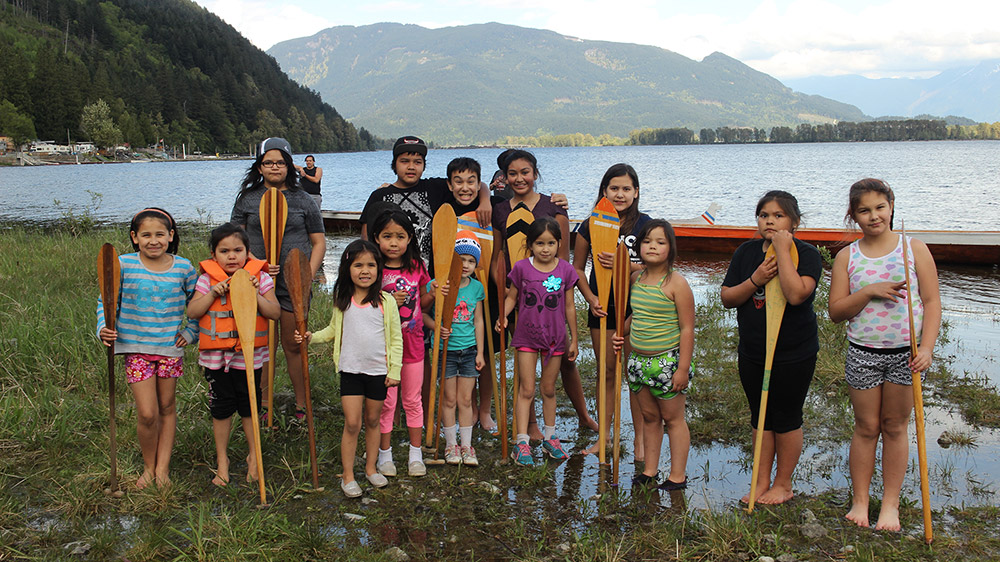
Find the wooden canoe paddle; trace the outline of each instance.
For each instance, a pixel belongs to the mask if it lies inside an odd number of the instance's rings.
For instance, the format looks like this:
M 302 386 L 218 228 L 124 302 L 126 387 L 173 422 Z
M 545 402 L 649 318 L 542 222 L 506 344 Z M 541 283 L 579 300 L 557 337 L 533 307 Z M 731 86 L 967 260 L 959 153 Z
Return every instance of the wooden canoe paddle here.
M 312 272 L 309 259 L 300 249 L 295 248 L 290 251 L 285 264 L 285 279 L 292 304 L 298 332 L 302 335 L 306 333 L 308 303 L 310 295 L 312 278 Z M 308 358 L 308 343 L 304 338 L 300 345 L 300 353 L 305 390 L 306 412 L 310 458 L 313 488 L 317 491 L 323 490 L 318 483 L 318 468 L 313 415 L 311 400 L 311 389 Z
M 249 272 L 240 268 L 229 280 L 229 292 L 235 321 L 244 360 L 252 419 L 252 453 L 256 457 L 261 506 L 267 506 L 262 456 L 257 401 L 258 391 L 254 374 L 254 342 L 257 312 L 257 288 L 253 285 Z
M 506 330 L 502 329 L 499 333 L 500 355 L 498 359 L 499 393 L 500 392 L 497 404 L 497 421 L 501 444 L 501 462 L 507 462 L 508 454 L 507 423 L 507 398 L 506 394 L 507 390 L 506 363 Z M 495 278 L 497 293 L 497 297 L 500 304 L 500 314 L 503 318 L 506 293 L 506 279 L 502 275 Z M 505 259 L 502 251 L 498 255 L 497 270 L 505 272 Z M 490 329 L 494 329 L 491 324 Z
M 912 372 L 912 388 L 913 392 L 920 481 L 925 542 L 929 545 L 933 540 L 933 536 L 929 490 L 928 467 L 923 403 L 922 398 L 922 384 L 920 372 Z M 918 347 L 915 337 L 915 324 L 911 294 L 911 284 L 909 263 L 908 246 L 905 233 L 905 227 L 901 218 L 902 252 L 903 256 L 905 276 L 906 298 L 908 313 L 910 346 L 911 358 L 917 357 Z
M 259 213 L 267 263 L 275 265 L 280 264 L 280 258 L 283 234 L 287 218 L 287 206 L 285 197 L 278 188 L 268 188 L 262 196 L 259 207 Z M 268 390 L 267 405 L 269 409 L 273 410 L 274 385 L 274 378 L 276 355 L 276 321 L 268 319 L 268 340 L 269 360 L 266 368 L 267 386 Z M 267 422 L 268 428 L 273 428 L 274 412 L 268 414 Z
M 613 273 L 613 282 L 616 328 L 616 333 L 621 334 L 625 324 L 631 277 L 631 260 L 628 248 L 625 243 L 620 243 L 616 251 Z M 619 482 L 621 410 L 621 396 L 623 363 L 627 359 L 623 356 L 624 346 L 616 353 L 615 370 L 614 424 L 613 430 L 614 434 L 613 452 L 612 485 L 617 486 Z
M 508 217 L 505 230 L 507 251 L 511 268 L 520 260 L 527 258 L 528 252 L 526 245 L 526 232 L 534 221 L 534 215 L 523 202 L 517 204 Z M 512 431 L 511 438 L 515 443 L 517 438 L 517 410 L 516 403 L 519 391 L 519 367 L 515 350 L 513 369 L 513 385 L 512 398 L 514 405 L 512 412 Z M 516 325 L 517 312 L 515 308 L 514 315 L 514 325 Z
M 462 230 L 468 230 L 476 235 L 481 247 L 481 257 L 475 271 L 476 277 L 482 285 L 484 292 L 483 309 L 487 351 L 489 359 L 486 363 L 492 385 L 497 417 L 501 415 L 500 405 L 498 399 L 498 385 L 493 360 L 495 356 L 494 344 L 491 332 L 493 328 L 489 304 L 489 282 L 490 269 L 493 247 L 493 231 L 491 226 L 480 227 L 474 211 L 465 214 L 458 218 L 457 229 Z M 481 403 L 480 408 L 485 407 Z M 489 404 L 484 405 L 488 408 Z
M 449 290 L 448 295 L 444 297 L 443 310 L 442 316 L 436 318 L 436 325 L 443 329 L 450 330 L 452 326 L 459 287 L 462 277 L 462 261 L 460 256 L 453 251 L 448 278 L 448 284 Z M 445 339 L 440 368 L 440 376 L 438 389 L 439 395 L 436 423 L 434 429 L 434 461 L 428 461 L 429 464 L 442 464 L 443 460 L 439 462 L 439 443 L 443 413 L 443 395 L 448 347 L 448 343 Z
M 766 329 L 765 352 L 765 361 L 760 404 L 755 442 L 754 447 L 750 495 L 747 512 L 752 512 L 755 504 L 757 480 L 760 468 L 760 458 L 763 440 L 764 428 L 771 373 L 777 340 L 787 302 L 786 298 L 781 288 L 779 276 L 775 275 L 765 286 Z M 799 259 L 797 249 L 793 241 L 790 252 L 792 264 L 797 267 Z M 770 244 L 765 254 L 765 260 L 775 256 L 774 245 Z
M 620 222 L 618 215 L 612 203 L 603 196 L 593 210 L 588 224 L 591 236 L 592 266 L 596 281 L 599 301 L 603 311 L 607 311 L 611 287 L 612 270 L 601 266 L 597 256 L 603 252 L 614 253 L 617 246 Z M 599 452 L 599 463 L 606 464 L 606 443 L 608 426 L 607 405 L 607 316 L 599 318 L 600 346 L 598 362 L 598 370 Z
M 106 242 L 100 249 L 97 264 L 98 283 L 103 307 L 103 311 L 106 329 L 116 330 L 117 308 L 121 282 L 121 274 L 118 253 L 113 245 Z M 123 494 L 119 486 L 117 471 L 116 414 L 114 365 L 115 361 L 115 344 L 106 348 L 109 392 L 109 401 L 110 423 L 109 427 L 110 439 L 110 486 L 104 490 L 106 494 L 121 498 Z
M 443 316 L 445 300 L 442 293 L 442 287 L 446 283 L 450 272 L 452 259 L 455 254 L 455 244 L 457 232 L 457 218 L 451 205 L 446 204 L 441 206 L 435 214 L 432 223 L 432 243 L 435 279 L 436 284 L 435 295 L 435 316 L 436 322 L 434 334 L 431 367 L 432 377 L 436 377 L 440 357 L 441 339 L 441 324 L 440 320 Z M 430 443 L 432 439 L 432 431 L 435 426 L 434 419 L 436 393 L 432 381 L 429 405 L 426 416 L 426 434 L 425 443 Z

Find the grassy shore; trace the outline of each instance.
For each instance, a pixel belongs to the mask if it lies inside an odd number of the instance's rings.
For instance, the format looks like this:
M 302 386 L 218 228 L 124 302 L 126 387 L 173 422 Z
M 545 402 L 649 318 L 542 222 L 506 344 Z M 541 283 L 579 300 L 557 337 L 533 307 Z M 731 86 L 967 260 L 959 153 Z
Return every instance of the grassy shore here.
M 76 223 L 48 229 L 0 227 L 0 560 L 392 560 L 391 547 L 400 547 L 411 559 L 624 560 L 747 560 L 789 554 L 798 560 L 984 560 L 1000 558 L 1000 511 L 990 482 L 973 506 L 934 511 L 936 541 L 930 549 L 920 541 L 920 505 L 908 476 L 902 515 L 905 533 L 885 534 L 856 528 L 842 520 L 850 498 L 845 488 L 798 496 L 787 505 L 746 513 L 735 504 L 691 510 L 686 502 L 701 492 L 694 485 L 685 493 L 630 493 L 626 473 L 620 490 L 599 483 L 598 493 L 582 493 L 577 475 L 586 459 L 576 454 L 561 467 L 544 463 L 530 470 L 494 462 L 500 455 L 496 440 L 476 430 L 480 468 L 431 467 L 426 478 L 398 477 L 384 490 L 365 489 L 365 501 L 345 499 L 338 489 L 339 441 L 342 419 L 332 362 L 326 354 L 311 356 L 322 492 L 312 492 L 305 430 L 285 427 L 261 433 L 271 508 L 257 509 L 256 487 L 242 485 L 219 489 L 209 484 L 214 459 L 205 383 L 196 364 L 197 350 L 189 346 L 177 391 L 178 427 L 170 488 L 134 490 L 141 463 L 135 437 L 135 414 L 125 382 L 117 383 L 118 461 L 127 494 L 119 499 L 102 494 L 108 482 L 108 390 L 103 349 L 94 336 L 97 250 L 107 240 L 123 252 L 131 251 L 124 228 L 92 230 Z M 736 373 L 734 319 L 715 299 L 698 307 L 698 376 L 688 404 L 694 446 L 737 445 L 749 456 L 746 408 Z M 852 433 L 852 416 L 842 379 L 844 339 L 842 326 L 831 325 L 821 314 L 821 355 L 807 408 L 806 441 L 840 448 Z M 968 422 L 983 427 L 1000 426 L 1000 395 L 981 379 L 951 375 L 946 360 L 938 360 L 925 385 L 929 404 L 956 408 Z M 205 233 L 186 226 L 180 253 L 194 261 L 206 258 Z M 236 432 L 231 445 L 234 483 L 245 473 L 245 441 Z M 321 291 L 314 302 L 312 327 L 330 318 L 331 300 Z M 286 375 L 279 369 L 279 407 L 292 402 Z M 811 538 L 802 525 L 812 514 L 825 533 Z M 592 362 L 580 362 L 588 395 L 593 387 Z

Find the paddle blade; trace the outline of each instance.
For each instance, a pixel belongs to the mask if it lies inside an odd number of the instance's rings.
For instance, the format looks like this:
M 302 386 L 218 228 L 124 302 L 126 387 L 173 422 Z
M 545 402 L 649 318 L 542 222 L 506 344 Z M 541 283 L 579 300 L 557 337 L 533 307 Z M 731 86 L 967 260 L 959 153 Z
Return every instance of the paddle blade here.
M 518 261 L 527 257 L 528 251 L 526 245 L 526 233 L 528 229 L 535 220 L 532 212 L 523 203 L 519 203 L 513 210 L 508 217 L 506 224 L 506 245 L 511 267 Z
M 481 247 L 481 256 L 477 269 L 481 269 L 488 272 L 489 270 L 493 248 L 493 231 L 492 226 L 483 227 L 479 226 L 477 217 L 474 211 L 465 214 L 457 218 L 457 230 L 468 230 L 476 235 Z
M 593 210 L 589 222 L 593 266 L 598 292 L 598 297 L 603 308 L 607 308 L 611 281 L 612 271 L 600 265 L 597 256 L 602 253 L 614 253 L 618 244 L 619 230 L 620 223 L 618 215 L 612 203 L 606 198 L 602 197 Z
M 280 259 L 280 252 L 283 234 L 287 218 L 287 203 L 284 195 L 276 188 L 268 188 L 261 199 L 259 207 L 259 214 L 267 261 L 276 265 Z
M 462 279 L 462 261 L 460 255 L 452 253 L 453 257 L 451 264 L 448 278 L 449 294 L 443 300 L 443 312 L 439 320 L 443 328 L 450 329 L 453 322 L 454 312 L 457 299 L 458 290 Z
M 445 204 L 440 207 L 433 217 L 432 226 L 432 240 L 433 260 L 435 279 L 441 285 L 447 277 L 450 268 L 451 258 L 454 253 L 454 249 L 457 231 L 457 218 L 451 205 Z
M 243 269 L 239 269 L 231 278 L 229 282 L 229 293 L 232 304 L 234 318 L 239 336 L 239 340 L 245 356 L 249 353 L 250 359 L 248 366 L 252 365 L 252 357 L 254 345 L 255 328 L 257 312 L 257 290 L 253 284 L 249 273 Z
M 293 306 L 293 310 L 297 324 L 304 324 L 311 286 L 312 278 L 312 272 L 309 260 L 300 249 L 296 248 L 291 250 L 285 263 L 285 280 Z
M 115 330 L 116 324 L 117 304 L 121 281 L 120 264 L 117 251 L 111 243 L 105 243 L 100 249 L 97 262 L 98 283 L 102 302 L 106 327 L 110 330 Z
M 774 276 L 765 286 L 766 342 L 765 370 L 770 370 L 772 365 L 774 352 L 784 312 L 788 301 L 781 288 L 779 276 Z M 793 265 L 797 266 L 799 261 L 797 249 L 793 242 L 790 252 Z M 765 254 L 765 260 L 775 256 L 774 244 L 770 244 Z M 766 384 L 763 390 L 767 390 Z

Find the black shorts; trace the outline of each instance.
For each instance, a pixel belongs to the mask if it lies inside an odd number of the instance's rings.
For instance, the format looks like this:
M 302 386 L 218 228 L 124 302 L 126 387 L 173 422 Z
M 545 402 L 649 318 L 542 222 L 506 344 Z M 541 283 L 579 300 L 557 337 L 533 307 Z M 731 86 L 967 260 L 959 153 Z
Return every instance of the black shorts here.
M 245 370 L 231 369 L 227 372 L 221 369 L 212 369 L 204 368 L 204 375 L 209 385 L 209 406 L 212 418 L 222 420 L 230 418 L 233 414 L 238 412 L 241 417 L 250 417 L 252 413 L 249 400 L 249 393 L 246 374 Z M 262 369 L 254 370 L 256 402 L 259 412 L 261 405 L 261 394 L 260 389 Z
M 764 430 L 784 433 L 798 429 L 802 426 L 802 409 L 815 370 L 816 356 L 796 362 L 773 364 L 769 384 L 769 394 L 765 417 Z M 757 428 L 764 371 L 764 365 L 740 355 L 738 362 L 741 381 L 751 412 L 750 427 Z
M 384 401 L 387 395 L 387 388 L 385 385 L 386 375 L 371 375 L 340 372 L 340 388 L 341 396 L 356 396 L 360 395 L 366 398 L 374 400 Z

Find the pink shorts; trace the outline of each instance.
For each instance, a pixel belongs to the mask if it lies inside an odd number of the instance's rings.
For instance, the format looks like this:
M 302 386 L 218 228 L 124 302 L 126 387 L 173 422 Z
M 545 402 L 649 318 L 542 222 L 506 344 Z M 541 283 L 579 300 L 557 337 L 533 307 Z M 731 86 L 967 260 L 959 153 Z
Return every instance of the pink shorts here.
M 183 357 L 165 357 L 156 355 L 136 354 L 127 354 L 125 358 L 125 371 L 126 381 L 131 384 L 143 381 L 155 375 L 159 378 L 179 378 L 183 373 Z
M 517 351 L 523 352 L 534 353 L 542 353 L 543 351 L 535 349 L 524 347 L 516 347 Z M 560 356 L 564 355 L 565 351 L 556 351 L 551 354 L 554 356 Z

